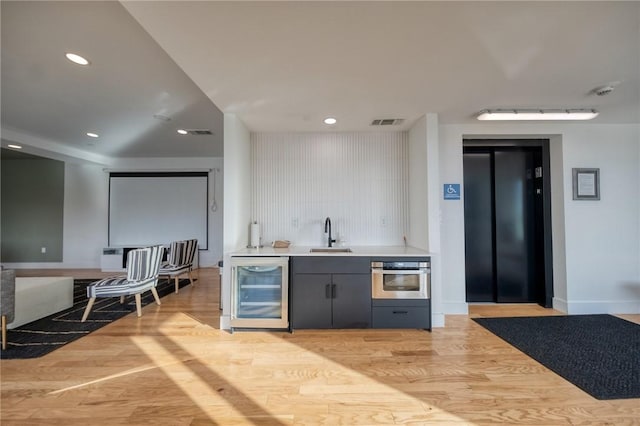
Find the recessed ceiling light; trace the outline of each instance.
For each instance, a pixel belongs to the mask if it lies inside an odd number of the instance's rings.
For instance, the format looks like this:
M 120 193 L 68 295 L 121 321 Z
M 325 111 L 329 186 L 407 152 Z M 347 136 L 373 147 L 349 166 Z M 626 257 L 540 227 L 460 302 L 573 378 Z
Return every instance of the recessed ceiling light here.
M 612 85 L 605 85 L 607 86 L 603 86 L 595 88 L 592 92 L 599 96 L 605 96 L 609 94 L 614 91 L 615 87 Z
M 6 146 L 10 147 L 8 148 L 17 149 L 22 149 L 22 146 L 11 144 L 10 144 Z
M 79 65 L 89 65 L 90 62 L 88 60 L 81 56 L 73 53 L 66 53 L 65 55 L 67 59 Z
M 153 118 L 162 121 L 167 122 L 171 120 L 171 118 L 160 114 L 155 114 L 154 113 Z
M 98 134 L 90 132 L 87 132 L 86 135 L 93 138 L 98 138 L 99 136 Z
M 324 123 L 330 125 L 336 124 L 337 120 L 336 119 L 332 117 L 329 117 L 324 119 Z
M 186 130 L 182 129 L 178 129 L 177 132 L 182 135 L 185 135 L 189 133 Z

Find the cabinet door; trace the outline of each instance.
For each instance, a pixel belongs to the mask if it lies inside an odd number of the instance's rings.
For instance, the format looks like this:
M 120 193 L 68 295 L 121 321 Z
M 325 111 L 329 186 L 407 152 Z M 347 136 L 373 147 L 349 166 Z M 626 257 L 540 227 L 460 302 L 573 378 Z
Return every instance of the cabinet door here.
M 291 305 L 291 319 L 292 328 L 309 328 L 313 329 L 324 328 L 331 328 L 331 274 L 294 274 L 291 285 L 292 298 Z
M 371 328 L 371 278 L 369 274 L 333 274 L 332 281 L 335 286 L 333 289 L 333 328 Z

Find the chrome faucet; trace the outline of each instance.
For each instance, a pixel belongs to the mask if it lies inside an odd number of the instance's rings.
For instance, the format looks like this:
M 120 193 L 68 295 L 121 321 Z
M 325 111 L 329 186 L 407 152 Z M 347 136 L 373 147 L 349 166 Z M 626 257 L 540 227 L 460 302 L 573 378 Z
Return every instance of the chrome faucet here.
M 332 239 L 331 230 L 331 221 L 329 217 L 327 217 L 325 221 L 325 227 L 324 232 L 327 233 L 328 231 L 328 247 L 332 247 L 332 244 L 336 242 L 336 240 L 334 239 Z

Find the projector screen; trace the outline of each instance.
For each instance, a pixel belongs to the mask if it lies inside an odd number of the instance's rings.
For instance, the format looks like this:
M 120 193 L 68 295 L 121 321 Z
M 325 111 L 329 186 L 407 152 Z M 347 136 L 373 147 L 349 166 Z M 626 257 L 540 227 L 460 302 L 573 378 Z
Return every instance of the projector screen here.
M 114 247 L 135 247 L 159 244 L 168 244 L 173 241 L 197 238 L 200 250 L 208 250 L 208 172 L 173 172 L 153 173 L 145 172 L 143 173 L 110 173 L 109 198 L 109 218 L 108 245 Z

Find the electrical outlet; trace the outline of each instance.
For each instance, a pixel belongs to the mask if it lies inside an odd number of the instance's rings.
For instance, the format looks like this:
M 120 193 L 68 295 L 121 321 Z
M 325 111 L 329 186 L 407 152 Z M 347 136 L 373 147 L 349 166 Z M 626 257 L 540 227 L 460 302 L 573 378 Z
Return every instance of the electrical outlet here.
M 297 228 L 298 228 L 299 224 L 299 222 L 298 218 L 294 218 L 293 220 L 292 218 L 292 227 Z
M 44 254 L 46 253 L 46 247 L 41 247 L 41 253 Z

